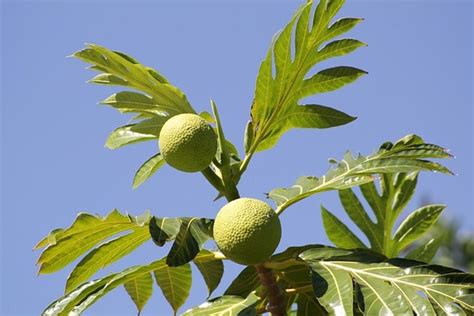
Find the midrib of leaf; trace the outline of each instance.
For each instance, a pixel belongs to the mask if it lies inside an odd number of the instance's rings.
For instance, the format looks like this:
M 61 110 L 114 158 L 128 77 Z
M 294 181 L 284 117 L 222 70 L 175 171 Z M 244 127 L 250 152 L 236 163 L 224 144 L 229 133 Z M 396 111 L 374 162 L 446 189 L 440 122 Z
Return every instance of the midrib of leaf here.
M 414 312 L 418 315 L 420 314 L 420 312 L 416 306 L 412 303 L 412 299 L 407 294 L 404 289 L 401 288 L 397 283 L 393 283 L 393 287 L 394 285 L 405 298 L 408 303 L 411 307 Z
M 349 169 L 345 172 L 333 178 L 326 182 L 324 174 L 321 178 L 323 179 L 323 184 L 318 187 L 301 194 L 289 200 L 285 197 L 284 197 L 288 202 L 284 203 L 277 208 L 276 213 L 280 213 L 287 208 L 293 204 L 299 201 L 316 193 L 323 192 L 329 189 L 328 187 L 344 178 L 353 171 L 354 167 L 353 169 Z M 348 164 L 345 160 L 342 160 L 341 162 Z M 369 177 L 373 179 L 372 175 L 367 177 Z M 357 166 L 361 164 L 355 165 Z
M 328 187 L 346 177 L 352 173 L 354 177 L 360 176 L 364 176 L 372 178 L 369 182 L 373 180 L 373 176 L 366 175 L 374 172 L 370 168 L 366 168 L 360 172 L 355 171 L 359 166 L 363 164 L 367 164 L 375 160 L 379 159 L 383 159 L 383 153 L 378 153 L 368 157 L 366 157 L 363 161 L 359 162 L 351 168 L 347 162 L 348 161 L 343 160 L 340 162 L 346 164 L 348 169 L 344 172 L 326 182 L 326 177 L 324 174 L 321 178 L 322 180 L 322 184 L 315 188 L 304 193 L 298 195 L 290 199 L 284 197 L 284 199 L 288 201 L 279 206 L 276 211 L 278 214 L 280 213 L 293 204 L 299 201 L 316 193 L 323 192 L 329 189 Z M 396 167 L 412 167 L 408 165 L 397 164 Z M 380 170 L 388 169 L 389 167 L 382 168 L 380 167 L 376 167 Z M 388 159 L 397 157 L 387 157 Z
M 420 285 L 416 283 L 401 280 L 402 277 L 392 278 L 379 274 L 370 273 L 368 269 L 354 269 L 338 263 L 337 261 L 319 261 L 320 264 L 347 271 L 352 274 L 358 275 L 361 274 L 376 278 L 381 280 L 390 282 L 390 284 L 395 283 L 399 283 L 418 288 L 422 290 L 429 295 L 430 291 L 445 297 L 452 301 L 465 307 L 470 309 L 474 309 L 474 306 L 469 305 L 453 296 L 447 294 L 430 288 L 429 286 Z M 411 275 L 413 276 L 406 275 L 405 277 L 418 277 L 421 275 Z M 450 285 L 443 283 L 437 283 L 437 285 Z M 434 278 L 437 276 L 432 275 L 428 275 L 432 278 Z M 375 289 L 373 293 L 377 293 Z M 388 266 L 387 269 L 391 269 Z M 378 269 L 377 267 L 373 269 Z
M 391 308 L 386 304 L 384 300 L 379 294 L 376 289 L 373 288 L 370 283 L 360 276 L 357 272 L 353 272 L 353 274 L 357 276 L 367 287 L 369 287 L 378 299 L 383 305 L 386 309 L 386 310 L 391 311 Z M 366 309 L 369 310 L 370 310 L 372 305 L 375 304 L 375 299 L 374 302 Z
M 344 301 L 342 295 L 337 278 L 335 276 L 331 270 L 327 267 L 323 265 L 323 268 L 325 268 L 331 276 L 332 280 L 333 278 L 334 283 L 336 286 L 337 293 L 339 298 L 339 300 L 344 307 Z
M 304 54 L 302 59 L 298 60 L 295 53 L 295 59 L 292 63 L 290 55 L 290 66 L 297 62 L 296 73 L 295 71 L 293 77 L 289 80 L 289 84 L 285 90 L 283 95 L 281 99 L 277 102 L 274 110 L 269 118 L 266 123 L 262 128 L 260 133 L 256 136 L 249 152 L 253 153 L 259 145 L 261 137 L 264 137 L 268 128 L 275 122 L 271 122 L 280 114 L 280 110 L 285 108 L 287 98 L 292 95 L 292 89 L 298 80 L 300 72 L 305 68 L 303 66 L 311 50 L 308 48 L 308 44 L 305 40 L 306 47 L 303 51 Z M 293 29 L 295 21 L 297 21 L 307 6 L 311 6 L 311 2 L 300 9 L 300 13 L 296 14 L 292 22 L 288 23 L 291 25 L 291 29 Z M 305 35 L 312 33 L 307 29 L 308 25 L 307 24 L 305 31 Z M 290 32 L 290 41 L 292 41 L 293 37 Z M 283 83 L 288 80 L 282 80 Z M 274 81 L 271 78 L 270 82 Z M 289 49 L 288 53 L 292 51 Z
M 172 301 L 174 304 L 175 300 L 175 294 L 174 287 L 171 276 L 170 269 L 168 269 L 170 268 L 166 269 L 168 277 L 170 281 L 169 283 L 170 287 L 170 290 L 172 298 Z M 174 315 L 176 315 L 176 311 L 173 305 Z

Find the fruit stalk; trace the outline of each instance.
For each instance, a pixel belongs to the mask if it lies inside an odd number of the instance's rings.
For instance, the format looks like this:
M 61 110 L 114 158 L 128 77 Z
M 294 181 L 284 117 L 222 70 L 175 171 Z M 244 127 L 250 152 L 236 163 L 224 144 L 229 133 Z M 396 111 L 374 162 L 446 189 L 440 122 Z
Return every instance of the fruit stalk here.
M 287 316 L 287 314 L 284 302 L 284 295 L 280 287 L 278 286 L 275 274 L 274 274 L 273 270 L 266 268 L 261 264 L 255 266 L 259 277 L 260 282 L 267 291 L 268 299 L 268 304 L 266 310 L 271 313 L 272 316 Z

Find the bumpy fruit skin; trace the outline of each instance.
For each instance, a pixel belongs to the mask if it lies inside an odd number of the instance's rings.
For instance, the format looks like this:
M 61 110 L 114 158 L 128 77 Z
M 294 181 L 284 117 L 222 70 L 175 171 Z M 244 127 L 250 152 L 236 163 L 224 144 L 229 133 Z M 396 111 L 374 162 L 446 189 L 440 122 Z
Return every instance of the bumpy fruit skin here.
M 281 238 L 281 226 L 279 218 L 273 209 L 266 203 L 257 199 L 247 198 L 240 198 L 225 205 L 217 214 L 214 224 L 214 238 L 221 252 L 235 262 L 246 265 L 254 265 L 264 261 L 273 254 L 279 243 Z
M 196 172 L 201 171 L 209 165 L 215 156 L 217 149 L 217 137 L 212 127 L 202 118 L 195 114 L 186 114 L 188 113 L 174 116 L 167 120 L 161 130 L 159 140 L 160 151 L 164 159 L 168 164 L 177 169 L 186 172 Z

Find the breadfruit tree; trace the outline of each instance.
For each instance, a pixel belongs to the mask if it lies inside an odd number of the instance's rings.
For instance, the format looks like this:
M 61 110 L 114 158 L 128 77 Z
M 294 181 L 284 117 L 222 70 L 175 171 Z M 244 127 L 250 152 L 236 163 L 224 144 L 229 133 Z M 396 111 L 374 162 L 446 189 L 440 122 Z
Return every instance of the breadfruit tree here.
M 310 1 L 300 7 L 285 27 L 275 36 L 259 69 L 242 152 L 226 137 L 216 104 L 211 102 L 211 112 L 197 112 L 182 91 L 156 70 L 146 66 L 126 54 L 93 44 L 73 54 L 99 73 L 89 81 L 96 84 L 119 86 L 126 88 L 101 102 L 123 113 L 134 114 L 131 123 L 116 128 L 107 139 L 106 146 L 112 149 L 148 141 L 156 142 L 158 150 L 136 171 L 132 187 L 140 186 L 166 164 L 185 172 L 200 172 L 215 189 L 218 197 L 229 201 L 213 218 L 184 217 L 164 218 L 147 213 L 137 216 L 125 214 L 116 209 L 104 216 L 80 213 L 70 227 L 53 230 L 35 246 L 42 251 L 38 261 L 40 274 L 53 273 L 78 260 L 67 280 L 64 294 L 46 308 L 42 315 L 78 315 L 116 288 L 123 287 L 140 313 L 151 296 L 155 281 L 176 314 L 188 297 L 192 281 L 191 264 L 195 265 L 202 275 L 212 298 L 205 303 L 185 311 L 183 315 L 252 315 L 269 313 L 276 315 L 472 315 L 474 311 L 474 276 L 456 269 L 430 264 L 439 244 L 433 239 L 420 243 L 445 209 L 445 205 L 426 205 L 400 218 L 414 192 L 421 172 L 451 173 L 444 165 L 432 160 L 452 158 L 443 147 L 425 142 L 420 136 L 410 135 L 382 144 L 377 152 L 367 155 L 347 153 L 339 162 L 331 158 L 331 167 L 324 175 L 299 177 L 292 186 L 270 190 L 267 202 L 239 195 L 239 183 L 254 155 L 272 148 L 286 131 L 296 128 L 326 129 L 350 123 L 354 117 L 328 106 L 301 103 L 305 97 L 337 90 L 366 74 L 364 70 L 345 65 L 314 71 L 315 66 L 326 60 L 348 54 L 366 45 L 359 40 L 340 37 L 362 21 L 358 18 L 335 18 L 344 0 L 322 0 L 314 4 Z M 291 247 L 281 253 L 275 253 L 285 226 L 280 223 L 280 215 L 298 201 L 326 191 L 337 191 L 343 208 L 349 217 L 366 238 L 362 239 L 328 209 L 321 207 L 321 223 L 334 246 L 320 245 L 309 239 L 307 245 Z M 99 270 L 133 253 L 139 246 L 151 241 L 158 247 L 172 246 L 161 259 L 150 253 L 150 261 L 99 278 L 93 277 Z M 244 265 L 242 271 L 221 295 L 212 294 L 222 279 L 225 261 Z M 214 239 L 216 245 L 207 250 L 203 245 Z

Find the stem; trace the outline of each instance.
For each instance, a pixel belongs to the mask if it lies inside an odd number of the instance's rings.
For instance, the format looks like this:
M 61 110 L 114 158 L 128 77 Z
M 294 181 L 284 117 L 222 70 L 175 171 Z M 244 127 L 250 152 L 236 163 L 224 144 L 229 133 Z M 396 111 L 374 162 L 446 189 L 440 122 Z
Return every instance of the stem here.
M 245 172 L 248 165 L 253 155 L 253 153 L 251 150 L 244 158 L 241 165 L 240 164 L 239 172 L 239 176 L 240 176 Z
M 221 178 L 209 167 L 202 171 L 203 174 L 206 178 L 220 193 L 224 195 L 229 202 L 241 198 L 237 188 L 237 184 L 241 176 L 245 171 L 252 157 L 255 147 L 250 148 L 249 153 L 245 157 L 241 164 L 237 175 L 233 175 L 231 170 L 229 153 L 225 149 L 225 138 L 215 102 L 211 100 L 211 106 L 216 120 L 218 141 L 222 151 L 220 161 L 216 161 L 215 166 L 220 170 Z M 268 298 L 268 304 L 266 309 L 270 312 L 272 316 L 287 316 L 286 308 L 284 299 L 286 294 L 278 286 L 276 277 L 273 270 L 266 268 L 262 263 L 255 266 L 259 276 L 260 282 L 267 292 Z
M 261 264 L 255 266 L 259 277 L 260 282 L 267 291 L 268 295 L 268 304 L 266 308 L 268 312 L 270 312 L 272 316 L 287 316 L 286 308 L 284 302 L 284 294 L 278 285 L 276 279 L 274 272 L 270 269 L 266 268 Z
M 224 194 L 224 186 L 222 181 L 209 166 L 207 168 L 201 171 L 201 172 L 211 185 L 219 192 L 223 194 Z

